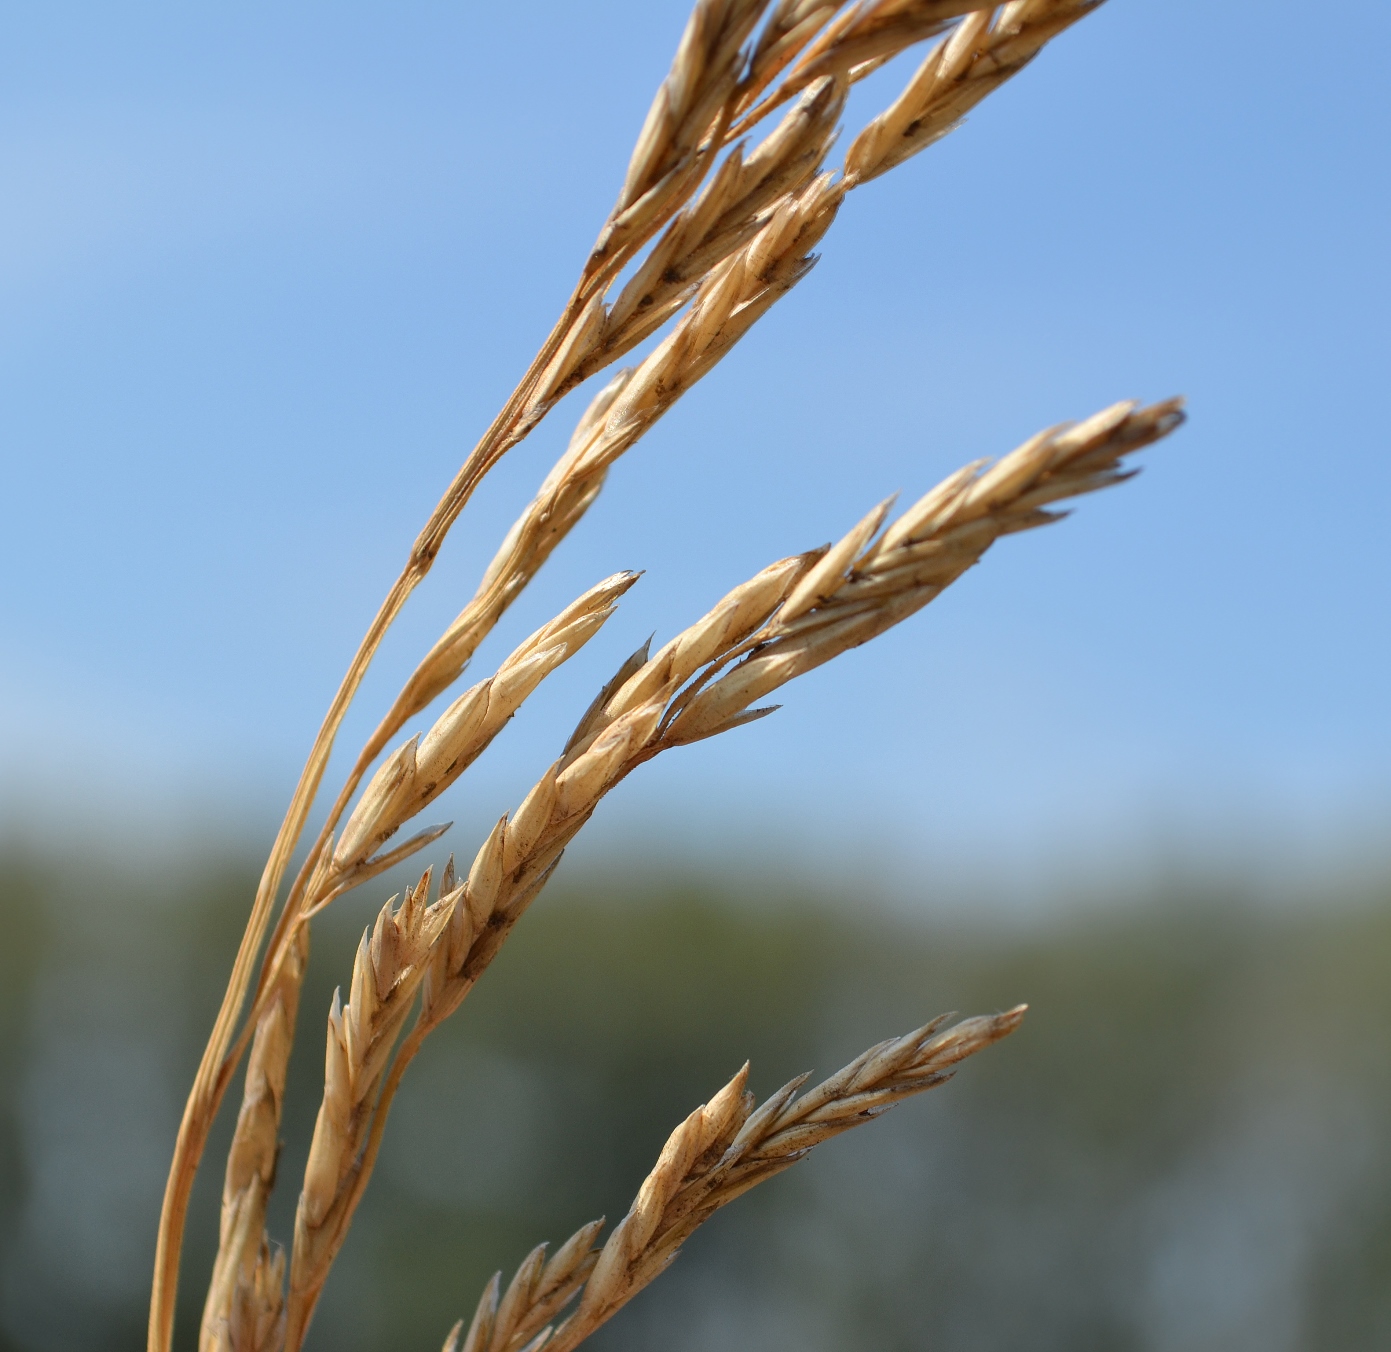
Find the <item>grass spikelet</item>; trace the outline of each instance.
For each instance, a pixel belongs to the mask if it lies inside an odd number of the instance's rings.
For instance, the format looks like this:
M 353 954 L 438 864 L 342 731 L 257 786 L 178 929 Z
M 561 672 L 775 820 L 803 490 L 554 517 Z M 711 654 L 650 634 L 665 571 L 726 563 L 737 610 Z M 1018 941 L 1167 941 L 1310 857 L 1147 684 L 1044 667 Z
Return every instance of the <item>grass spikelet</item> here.
M 1044 506 L 1122 482 L 1129 475 L 1120 469 L 1120 460 L 1169 434 L 1183 419 L 1180 401 L 1173 400 L 1144 409 L 1122 404 L 1075 428 L 1042 433 L 989 469 L 973 467 L 954 476 L 915 505 L 877 541 L 868 542 L 886 510 L 879 507 L 829 553 L 767 627 L 745 642 L 748 650 L 740 664 L 682 702 L 664 735 L 671 741 L 695 740 L 718 731 L 755 701 L 795 677 L 872 638 L 930 602 L 977 561 L 999 537 L 1053 522 L 1058 517 Z
M 224 1326 L 214 1329 L 210 1344 L 221 1352 L 279 1352 L 283 1344 L 285 1325 L 284 1297 L 285 1253 L 282 1248 L 273 1249 L 263 1240 L 248 1280 L 238 1285 Z
M 533 1316 L 509 1343 L 498 1340 L 486 1313 L 496 1308 L 499 1275 L 489 1284 L 469 1335 L 487 1327 L 490 1340 L 476 1343 L 477 1352 L 520 1352 L 522 1336 L 536 1336 L 534 1352 L 571 1352 L 669 1266 L 692 1233 L 719 1210 L 751 1188 L 802 1160 L 820 1142 L 872 1120 L 903 1100 L 946 1082 L 961 1061 L 1017 1030 L 1026 1011 L 1023 1005 L 1005 1013 L 971 1018 L 942 1031 L 945 1015 L 905 1036 L 881 1043 L 805 1094 L 798 1093 L 808 1076 L 790 1082 L 759 1107 L 747 1088 L 747 1064 L 708 1104 L 696 1109 L 669 1137 L 655 1166 L 641 1186 L 631 1208 L 600 1250 L 591 1248 L 603 1224 L 598 1220 L 577 1233 L 565 1248 L 585 1246 L 589 1272 L 576 1310 L 547 1336 L 545 1325 L 555 1313 Z M 512 1285 L 532 1280 L 538 1249 L 523 1263 Z M 466 1340 L 463 1352 L 474 1352 L 475 1344 Z
M 728 119 L 728 105 L 736 92 L 745 60 L 743 45 L 768 7 L 765 0 L 697 0 L 678 48 L 670 73 L 658 90 L 638 138 L 618 200 L 594 248 L 593 257 L 600 260 L 660 221 L 693 177 L 703 175 L 702 146 L 719 123 Z
M 204 1305 L 199 1343 L 204 1352 L 235 1352 L 272 1346 L 260 1340 L 279 1328 L 284 1259 L 282 1250 L 272 1255 L 264 1230 L 266 1207 L 275 1178 L 279 1149 L 279 1122 L 304 968 L 308 957 L 308 930 L 299 932 L 275 992 L 260 1019 L 257 1038 L 248 1061 L 244 1094 L 225 1169 L 219 1248 Z
M 688 299 L 697 283 L 762 227 L 774 202 L 797 191 L 821 170 L 845 102 L 845 86 L 828 77 L 812 84 L 773 132 L 745 158 L 738 147 L 727 157 L 699 197 L 674 220 L 607 311 L 601 331 L 595 333 L 591 352 L 564 373 L 564 379 L 580 380 L 629 351 L 662 324 Z
M 315 1127 L 296 1218 L 287 1315 L 287 1346 L 297 1348 L 326 1276 L 346 1232 L 343 1221 L 351 1209 L 355 1173 L 389 1057 L 414 1004 L 419 985 L 427 973 L 432 944 L 446 933 L 458 893 L 429 905 L 430 873 L 428 869 L 414 888 L 408 889 L 398 909 L 389 900 L 364 935 L 357 951 L 347 1005 L 336 992 L 328 1019 L 324 1093 Z
M 771 18 L 764 35 L 770 41 L 766 53 L 756 47 L 739 104 L 733 134 L 738 135 L 814 82 L 827 77 L 856 81 L 916 44 L 943 32 L 963 15 L 996 10 L 995 0 L 870 0 L 849 6 L 792 1 Z M 772 79 L 795 59 L 774 92 L 757 102 Z M 831 22 L 825 23 L 837 9 L 842 12 Z
M 367 856 L 448 787 L 477 759 L 541 681 L 588 642 L 614 612 L 616 601 L 638 580 L 635 573 L 619 573 L 595 586 L 531 636 L 507 658 L 492 677 L 465 692 L 441 714 L 424 738 L 414 737 L 390 757 L 369 784 L 345 826 L 333 858 L 338 870 L 345 871 L 366 861 Z
M 582 1227 L 547 1261 L 545 1244 L 539 1245 L 522 1262 L 504 1294 L 499 1298 L 501 1273 L 496 1273 L 488 1284 L 465 1336 L 461 1320 L 451 1335 L 459 1352 L 533 1352 L 546 1344 L 551 1325 L 588 1280 L 599 1255 L 593 1244 L 604 1224 L 601 1219 Z
M 999 7 L 993 15 L 983 8 L 968 17 L 954 32 L 933 48 L 900 97 L 858 135 L 845 156 L 846 180 L 859 184 L 884 174 L 948 133 L 970 109 L 1027 65 L 1048 41 L 1098 7 L 1104 0 L 1018 0 Z

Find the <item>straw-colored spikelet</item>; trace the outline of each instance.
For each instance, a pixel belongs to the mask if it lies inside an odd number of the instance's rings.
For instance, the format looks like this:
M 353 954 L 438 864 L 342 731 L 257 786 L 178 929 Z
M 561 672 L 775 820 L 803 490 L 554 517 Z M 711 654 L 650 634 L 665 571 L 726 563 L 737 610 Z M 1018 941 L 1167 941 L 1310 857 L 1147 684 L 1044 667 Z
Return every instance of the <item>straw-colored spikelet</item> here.
M 486 748 L 542 680 L 587 643 L 613 613 L 618 599 L 638 579 L 635 573 L 619 573 L 597 584 L 519 646 L 489 679 L 464 692 L 439 717 L 424 738 L 413 737 L 389 757 L 369 783 L 343 829 L 333 856 L 336 868 L 342 872 L 366 861 L 371 853 L 455 781 Z
M 788 0 L 778 6 L 760 35 L 735 107 L 736 116 L 729 134 L 736 137 L 817 80 L 830 76 L 853 84 L 909 48 L 948 29 L 961 16 L 979 11 L 991 12 L 999 8 L 997 0 L 865 0 L 849 7 L 826 0 Z M 770 94 L 763 94 L 780 74 L 781 80 Z
M 306 1311 L 320 1288 L 345 1233 L 341 1222 L 352 1187 L 353 1177 L 388 1060 L 414 1003 L 432 944 L 446 928 L 459 894 L 457 889 L 429 905 L 430 874 L 428 870 L 395 910 L 393 897 L 364 934 L 355 957 L 349 1000 L 345 1005 L 336 991 L 329 1014 L 325 1064 L 325 1085 L 297 1209 L 290 1283 L 288 1346 L 297 1347 Z
M 732 670 L 682 698 L 663 734 L 665 741 L 691 741 L 714 734 L 746 714 L 751 704 L 791 679 L 872 638 L 930 602 L 975 563 L 998 537 L 1059 520 L 1046 505 L 1122 482 L 1133 473 L 1120 469 L 1120 459 L 1164 437 L 1184 420 L 1180 401 L 1173 400 L 1142 409 L 1131 403 L 1119 404 L 1075 426 L 1043 432 L 988 469 L 971 465 L 949 478 L 907 511 L 882 537 L 874 540 L 891 504 L 876 508 L 806 574 L 772 623 L 746 645 L 752 651 Z
M 820 171 L 835 136 L 837 122 L 844 107 L 846 87 L 827 77 L 812 85 L 778 125 L 746 158 L 737 146 L 722 163 L 699 196 L 675 218 L 605 314 L 588 351 L 570 365 L 555 368 L 556 389 L 564 382 L 576 383 L 620 357 L 661 326 L 692 294 L 699 281 L 762 228 L 777 200 L 793 194 Z
M 811 252 L 832 223 L 843 194 L 823 175 L 780 199 L 756 237 L 704 281 L 697 300 L 669 336 L 636 368 L 619 373 L 595 398 L 577 426 L 566 451 L 520 519 L 513 525 L 473 598 L 418 667 L 399 697 L 391 718 L 398 726 L 456 680 L 484 637 L 598 495 L 608 469 L 660 419 L 686 391 L 712 369 L 771 306 L 805 277 L 815 261 Z
M 797 1077 L 759 1106 L 746 1088 L 747 1064 L 709 1103 L 696 1109 L 671 1135 L 628 1212 L 599 1251 L 590 1248 L 603 1223 L 594 1221 L 573 1235 L 560 1252 L 580 1254 L 591 1269 L 576 1310 L 555 1329 L 552 1323 L 581 1284 L 576 1281 L 561 1300 L 559 1285 L 538 1281 L 543 1248 L 533 1251 L 518 1270 L 500 1306 L 497 1297 L 500 1273 L 489 1283 L 462 1346 L 456 1324 L 444 1352 L 570 1352 L 670 1265 L 686 1239 L 721 1207 L 804 1158 L 816 1144 L 876 1118 L 900 1101 L 947 1082 L 961 1061 L 1014 1032 L 1024 1017 L 1023 1005 L 1004 1014 L 971 1018 L 941 1032 L 946 1015 L 904 1036 L 878 1043 L 811 1091 L 797 1095 L 809 1076 Z
M 285 1253 L 282 1248 L 273 1248 L 263 1239 L 248 1281 L 239 1284 L 234 1294 L 222 1337 L 214 1345 L 229 1352 L 281 1352 L 285 1328 L 284 1294 Z
M 644 238 L 691 192 L 707 170 L 712 149 L 707 146 L 712 130 L 727 121 L 746 61 L 744 45 L 768 6 L 766 0 L 698 0 L 679 44 L 670 73 L 658 90 L 638 138 L 618 200 L 594 248 L 592 262 L 634 246 L 634 241 Z
M 992 15 L 984 10 L 968 16 L 949 37 L 934 47 L 898 100 L 858 135 L 846 156 L 845 175 L 852 182 L 864 182 L 885 173 L 951 131 L 970 109 L 1028 64 L 1049 40 L 1099 6 L 1103 0 L 1015 0 Z
M 532 1352 L 543 1344 L 550 1323 L 564 1310 L 588 1279 L 600 1255 L 594 1244 L 605 1223 L 600 1219 L 581 1228 L 547 1261 L 545 1243 L 532 1250 L 519 1266 L 505 1293 L 501 1293 L 501 1272 L 495 1273 L 484 1291 L 466 1334 L 461 1320 L 451 1331 L 443 1352 Z
M 740 86 L 738 110 L 746 109 L 804 48 L 843 4 L 846 0 L 777 0 L 750 51 L 748 69 Z

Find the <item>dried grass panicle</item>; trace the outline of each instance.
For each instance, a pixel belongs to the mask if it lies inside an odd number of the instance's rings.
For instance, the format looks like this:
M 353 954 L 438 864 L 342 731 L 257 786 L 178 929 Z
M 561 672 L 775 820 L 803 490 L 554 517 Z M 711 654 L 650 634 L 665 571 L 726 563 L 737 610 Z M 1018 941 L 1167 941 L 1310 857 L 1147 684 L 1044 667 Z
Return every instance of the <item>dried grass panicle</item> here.
M 944 1083 L 961 1061 L 1012 1033 L 1023 1022 L 1024 1005 L 1004 1013 L 967 1019 L 943 1031 L 944 1015 L 904 1036 L 876 1044 L 814 1089 L 798 1094 L 809 1076 L 797 1077 L 759 1106 L 747 1087 L 747 1065 L 707 1104 L 696 1109 L 671 1135 L 628 1212 L 600 1250 L 591 1248 L 604 1222 L 596 1221 L 578 1231 L 550 1263 L 541 1267 L 544 1245 L 527 1257 L 499 1302 L 500 1273 L 494 1276 L 483 1294 L 466 1338 L 461 1344 L 462 1321 L 451 1333 L 446 1352 L 570 1352 L 670 1265 L 687 1238 L 715 1212 L 753 1187 L 803 1159 L 818 1143 L 872 1120 L 902 1100 Z M 582 1286 L 578 1307 L 556 1328 L 551 1323 Z M 564 1285 L 550 1277 L 552 1266 L 568 1274 Z
M 355 1175 L 389 1059 L 414 1004 L 434 940 L 447 928 L 460 888 L 429 903 L 431 874 L 428 869 L 395 910 L 396 897 L 389 900 L 364 934 L 357 951 L 347 1004 L 336 991 L 328 1018 L 324 1091 L 313 1135 L 296 1216 L 288 1308 L 287 1347 L 297 1347 L 324 1280 L 346 1232 L 344 1218 L 351 1214 Z
M 150 1317 L 149 1352 L 169 1352 L 182 1235 L 194 1173 L 220 1102 L 249 1045 L 251 1061 L 227 1172 L 220 1252 L 204 1315 L 204 1347 L 276 1342 L 280 1307 L 269 1291 L 278 1262 L 264 1237 L 264 1204 L 273 1179 L 284 1065 L 304 961 L 305 921 L 337 896 L 426 847 L 445 827 L 429 828 L 386 850 L 383 846 L 467 767 L 538 680 L 588 638 L 632 577 L 612 579 L 516 652 L 492 679 L 456 698 L 425 737 L 396 746 L 359 796 L 366 775 L 413 717 L 456 682 L 484 637 L 594 500 L 612 465 L 805 274 L 846 193 L 920 149 L 1099 0 L 860 0 L 699 0 L 643 128 L 616 205 L 556 326 L 427 521 L 336 692 L 277 835 L 178 1134 L 160 1221 Z M 999 478 L 962 476 L 930 511 L 921 504 L 873 544 L 882 510 L 833 551 L 798 556 L 754 580 L 654 657 L 635 653 L 597 700 L 564 751 L 515 814 L 499 823 L 444 916 L 413 892 L 389 932 L 409 937 L 411 957 L 370 1013 L 370 980 L 330 1023 L 329 1078 L 298 1222 L 284 1345 L 294 1352 L 372 1164 L 391 1095 L 421 1038 L 464 997 L 606 791 L 657 752 L 760 716 L 749 700 L 909 614 L 961 571 L 1001 532 L 1043 522 L 1045 501 L 1116 481 L 1098 452 L 1065 456 L 1066 438 L 1047 444 L 1056 461 L 1007 502 Z M 571 389 L 671 321 L 670 334 L 633 370 L 619 373 L 591 403 L 566 452 L 502 546 L 472 601 L 426 657 L 359 754 L 288 892 L 268 944 L 264 938 L 345 714 L 379 645 L 485 474 Z M 911 45 L 944 31 L 965 14 L 897 102 L 853 141 L 841 178 L 823 172 L 849 85 Z M 800 101 L 752 151 L 730 144 L 792 98 Z M 388 1058 L 409 1005 L 420 988 L 422 1016 L 393 1061 Z M 953 517 L 919 529 L 949 499 Z M 611 302 L 609 292 L 630 265 L 634 271 Z M 358 956 L 376 972 L 386 957 Z
M 779 561 L 730 593 L 708 614 L 653 655 L 635 654 L 581 721 L 560 760 L 548 769 L 515 813 L 502 819 L 479 851 L 465 883 L 451 893 L 453 909 L 411 961 L 423 989 L 420 1019 L 393 1067 L 379 1106 L 340 1128 L 346 1106 L 361 1102 L 359 1083 L 375 1093 L 387 1065 L 383 1056 L 361 1072 L 351 1092 L 326 1089 L 321 1121 L 326 1142 L 319 1176 L 339 1181 L 319 1187 L 320 1205 L 301 1202 L 306 1222 L 337 1207 L 332 1235 L 302 1301 L 294 1290 L 303 1242 L 298 1224 L 290 1310 L 290 1333 L 298 1334 L 311 1308 L 375 1157 L 376 1144 L 400 1076 L 427 1034 L 458 1006 L 555 869 L 563 850 L 612 787 L 661 750 L 731 729 L 764 712 L 747 707 L 763 694 L 909 616 L 968 568 L 998 536 L 1057 520 L 1043 505 L 1123 481 L 1120 459 L 1169 433 L 1183 418 L 1176 400 L 1144 409 L 1120 404 L 1080 424 L 1043 432 L 989 469 L 976 464 L 950 477 L 880 535 L 889 503 L 876 508 L 836 546 Z M 331 1087 L 344 1081 L 335 1067 L 345 1062 L 348 1033 L 332 1025 L 328 1076 Z M 796 1138 L 806 1143 L 841 1128 L 810 1117 Z M 786 1166 L 757 1153 L 746 1172 L 760 1176 Z M 371 1006 L 355 997 L 342 1018 L 350 1029 L 349 1010 Z M 745 660 L 721 676 L 720 669 L 743 654 Z M 391 1042 L 403 1025 L 391 1025 Z
M 978 560 L 996 538 L 1058 519 L 1043 504 L 1103 488 L 1129 477 L 1119 461 L 1171 432 L 1183 420 L 1178 400 L 1143 408 L 1120 404 L 1078 425 L 1043 432 L 989 469 L 974 465 L 946 480 L 880 535 L 889 504 L 880 504 L 836 546 L 780 560 L 736 588 L 702 618 L 650 656 L 645 647 L 628 659 L 581 720 L 560 758 L 542 776 L 515 814 L 502 819 L 479 851 L 448 929 L 437 939 L 421 1019 L 430 1027 L 455 1009 L 605 794 L 637 767 L 667 748 L 724 732 L 766 711 L 749 709 L 755 699 L 893 626 L 925 605 Z

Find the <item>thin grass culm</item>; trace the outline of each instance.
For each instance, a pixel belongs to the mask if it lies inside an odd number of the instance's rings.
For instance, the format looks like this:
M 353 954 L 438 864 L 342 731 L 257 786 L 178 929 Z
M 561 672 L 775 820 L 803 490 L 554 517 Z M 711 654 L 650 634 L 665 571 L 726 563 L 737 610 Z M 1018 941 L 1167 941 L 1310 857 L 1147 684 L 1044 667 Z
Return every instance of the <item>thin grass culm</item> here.
M 219 1244 L 198 1336 L 202 1352 L 299 1352 L 368 1185 L 395 1098 L 424 1040 L 460 1008 L 608 792 L 659 754 L 735 730 L 774 711 L 759 702 L 800 676 L 909 618 L 977 563 L 998 539 L 1059 520 L 1053 505 L 1127 480 L 1129 457 L 1166 436 L 1183 420 L 1180 403 L 1118 404 L 1079 423 L 1045 430 L 994 464 L 968 464 L 890 522 L 891 501 L 873 508 L 837 542 L 769 564 L 656 651 L 645 645 L 619 665 L 519 806 L 497 820 L 464 874 L 449 861 L 376 909 L 326 1018 L 324 1084 L 288 1251 L 266 1232 L 267 1204 L 276 1185 L 287 1068 L 297 1034 L 312 922 L 332 903 L 434 845 L 450 828 L 423 815 L 475 762 L 549 675 L 602 633 L 639 575 L 626 571 L 592 585 L 473 686 L 456 689 L 479 647 L 596 500 L 611 469 L 807 275 L 850 193 L 907 164 L 1102 0 L 698 0 L 639 134 L 615 201 L 548 336 L 423 527 L 334 695 L 274 842 L 178 1130 L 158 1231 L 147 1349 L 169 1352 L 189 1196 L 215 1118 L 244 1062 L 243 1091 L 224 1172 Z M 601 1222 L 585 1226 L 551 1256 L 536 1248 L 503 1292 L 499 1276 L 445 1342 L 450 1352 L 569 1352 L 668 1267 L 694 1229 L 744 1192 L 803 1159 L 814 1146 L 949 1078 L 957 1064 L 1018 1028 L 1023 1008 L 945 1026 L 944 1019 L 877 1046 L 811 1091 L 798 1079 L 759 1106 L 746 1088 L 747 1068 L 676 1129 L 628 1214 L 600 1246 Z M 306 829 L 344 718 L 382 641 L 486 474 L 580 386 L 584 405 L 565 450 L 503 540 L 474 592 L 380 713 L 311 836 Z M 850 136 L 842 123 L 855 84 L 916 50 L 916 63 L 897 97 Z M 407 728 L 442 696 L 449 698 L 420 733 Z M 647 342 L 651 348 L 629 368 L 616 364 Z

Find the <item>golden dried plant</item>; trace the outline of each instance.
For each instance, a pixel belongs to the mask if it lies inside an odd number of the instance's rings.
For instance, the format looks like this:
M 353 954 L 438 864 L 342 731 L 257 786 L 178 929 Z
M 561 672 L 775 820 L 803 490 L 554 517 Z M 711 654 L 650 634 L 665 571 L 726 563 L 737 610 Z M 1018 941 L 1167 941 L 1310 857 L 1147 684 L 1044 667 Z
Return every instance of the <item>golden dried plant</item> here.
M 383 906 L 361 941 L 346 992 L 329 1010 L 323 1090 L 288 1256 L 265 1233 L 266 1205 L 275 1181 L 285 1084 L 314 917 L 344 894 L 431 845 L 448 825 L 395 837 L 469 768 L 543 680 L 597 634 L 638 575 L 623 572 L 592 587 L 516 649 L 490 677 L 452 699 L 424 733 L 398 742 L 406 724 L 456 684 L 483 640 L 596 498 L 611 467 L 809 271 L 847 193 L 894 169 L 957 126 L 963 115 L 1102 0 L 699 0 L 640 133 L 617 200 L 550 335 L 428 519 L 354 658 L 325 718 L 271 851 L 180 1126 L 159 1225 L 148 1352 L 170 1352 L 178 1269 L 190 1191 L 214 1118 L 243 1059 L 247 1070 L 224 1179 L 220 1242 L 199 1335 L 205 1352 L 298 1352 L 373 1169 L 394 1098 L 424 1039 L 460 1006 L 606 793 L 650 759 L 677 746 L 719 735 L 772 712 L 754 704 L 788 682 L 909 617 L 957 579 L 1000 537 L 1057 520 L 1049 505 L 1121 482 L 1124 458 L 1165 436 L 1183 419 L 1179 403 L 1120 404 L 1076 425 L 1046 430 L 993 465 L 967 465 L 884 528 L 892 503 L 879 505 L 836 544 L 772 563 L 652 655 L 645 646 L 620 665 L 519 807 L 499 820 L 461 881 L 450 862 Z M 876 1047 L 808 1093 L 797 1079 L 757 1109 L 741 1073 L 675 1131 L 629 1213 L 599 1248 L 600 1222 L 583 1227 L 550 1258 L 534 1249 L 503 1294 L 494 1277 L 469 1327 L 449 1334 L 449 1352 L 568 1352 L 662 1272 L 697 1225 L 743 1192 L 801 1159 L 814 1145 L 944 1081 L 958 1062 L 1014 1030 L 1023 1009 L 942 1028 L 943 1020 Z M 483 477 L 566 396 L 667 327 L 648 354 L 593 393 L 565 450 L 499 548 L 472 598 L 420 661 L 356 757 L 296 875 L 285 885 L 338 732 L 374 653 Z M 851 86 L 920 43 L 933 43 L 899 97 L 854 136 L 838 170 L 829 164 Z M 778 108 L 783 115 L 756 143 L 745 139 Z

